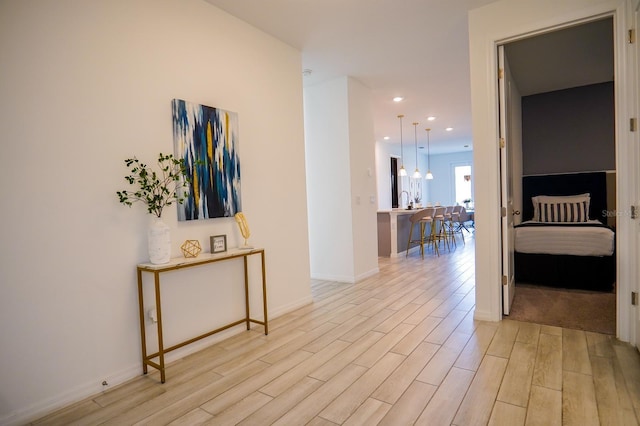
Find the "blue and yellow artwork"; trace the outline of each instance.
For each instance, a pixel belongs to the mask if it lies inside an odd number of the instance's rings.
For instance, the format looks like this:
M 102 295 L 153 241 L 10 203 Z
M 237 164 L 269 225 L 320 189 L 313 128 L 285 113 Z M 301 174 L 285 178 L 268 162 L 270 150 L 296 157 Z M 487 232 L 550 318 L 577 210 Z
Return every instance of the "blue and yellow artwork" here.
M 192 103 L 174 98 L 172 104 L 174 147 L 175 158 L 184 158 L 188 176 L 191 182 L 188 188 L 188 196 L 183 204 L 178 204 L 178 217 L 180 221 L 205 219 L 223 217 L 232 217 L 241 210 L 240 184 L 241 180 L 238 150 L 238 113 Z

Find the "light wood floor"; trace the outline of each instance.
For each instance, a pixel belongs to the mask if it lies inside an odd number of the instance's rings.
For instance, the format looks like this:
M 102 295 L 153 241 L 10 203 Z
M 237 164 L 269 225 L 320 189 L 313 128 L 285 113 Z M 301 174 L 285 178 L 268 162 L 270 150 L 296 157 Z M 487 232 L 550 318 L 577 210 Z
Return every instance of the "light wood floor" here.
M 166 384 L 160 384 L 156 371 L 43 418 L 33 424 L 124 425 L 136 424 L 295 425 L 525 425 L 637 425 L 640 418 L 640 356 L 635 349 L 606 335 L 507 320 L 498 323 L 474 321 L 474 245 L 472 240 L 437 258 L 429 252 L 423 261 L 418 254 L 380 261 L 380 274 L 354 285 L 322 281 L 312 282 L 314 303 L 270 322 L 270 336 L 264 336 L 259 326 L 169 365 Z

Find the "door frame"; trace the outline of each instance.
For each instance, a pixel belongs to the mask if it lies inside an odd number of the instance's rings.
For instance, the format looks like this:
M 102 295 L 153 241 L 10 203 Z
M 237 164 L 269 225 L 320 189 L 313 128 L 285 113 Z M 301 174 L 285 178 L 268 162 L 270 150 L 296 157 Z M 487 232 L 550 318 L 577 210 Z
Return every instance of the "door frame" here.
M 619 266 L 621 250 L 621 246 L 626 250 L 627 244 L 622 245 L 620 236 L 616 234 L 616 274 L 617 280 L 616 299 L 616 335 L 620 337 L 620 322 L 625 321 L 624 317 L 627 316 L 627 325 L 635 317 L 640 321 L 640 311 L 636 314 L 630 309 L 625 309 L 625 303 L 626 297 L 632 290 L 631 285 L 621 285 L 622 281 L 619 274 L 620 270 Z M 534 37 L 538 35 L 560 30 L 573 26 L 588 23 L 609 16 L 615 21 L 615 13 L 600 15 L 584 19 L 577 22 L 572 22 L 545 29 L 537 33 L 531 33 L 518 37 L 512 38 L 507 42 L 498 44 L 498 47 L 503 46 L 509 43 L 526 38 Z M 621 206 L 618 200 L 618 193 L 619 183 L 616 186 L 616 208 L 621 211 Z M 616 161 L 616 180 L 619 182 L 618 164 L 621 159 L 617 154 Z M 619 153 L 618 139 L 618 135 L 616 131 L 615 144 L 616 153 Z M 618 114 L 618 104 L 614 105 L 616 117 Z M 636 327 L 632 327 L 637 330 L 634 332 L 640 337 L 640 331 Z M 504 309 L 504 291 L 502 296 L 503 308 L 503 314 L 505 314 Z M 637 341 L 637 339 L 629 335 L 629 340 Z M 614 71 L 617 76 L 615 68 L 619 65 L 614 62 Z M 614 40 L 617 38 L 614 33 Z M 619 95 L 616 92 L 616 97 Z M 507 179 L 511 178 L 508 175 Z M 502 249 L 504 253 L 504 246 Z M 509 125 L 512 123 L 506 123 Z M 627 284 L 630 282 L 624 282 Z M 615 49 L 615 44 L 613 48 Z M 503 269 L 504 272 L 504 264 Z
M 499 161 L 496 148 L 498 139 L 497 98 L 497 45 L 544 32 L 608 16 L 614 18 L 615 92 L 616 124 L 615 135 L 616 140 L 617 200 L 620 211 L 629 211 L 629 206 L 637 204 L 638 195 L 635 171 L 640 164 L 629 128 L 629 119 L 637 115 L 632 99 L 636 94 L 628 93 L 633 76 L 629 71 L 630 52 L 624 36 L 631 20 L 632 0 L 569 0 L 559 3 L 540 5 L 536 0 L 523 0 L 517 4 L 502 0 L 469 12 L 469 22 L 471 84 L 474 149 L 476 209 L 475 213 L 477 223 L 476 240 L 484 249 L 476 252 L 476 303 L 474 318 L 480 320 L 501 321 L 501 256 L 499 182 Z M 629 297 L 631 290 L 637 287 L 638 268 L 635 261 L 638 257 L 638 221 L 627 215 L 619 215 L 616 241 L 618 288 L 617 337 L 635 344 L 635 317 L 632 313 Z
M 629 28 L 633 28 L 635 32 L 635 39 L 634 43 L 629 45 L 630 50 L 628 61 L 628 66 L 630 69 L 630 84 L 629 91 L 631 98 L 631 109 L 638 128 L 640 117 L 640 42 L 638 36 L 640 29 L 640 0 L 634 0 L 629 4 L 628 19 Z M 640 350 L 640 305 L 636 305 L 629 315 L 635 326 L 634 338 L 637 349 Z M 633 154 L 635 158 L 640 158 L 640 129 L 637 129 L 632 135 L 633 143 L 635 150 Z M 636 250 L 640 250 L 637 247 L 640 246 L 640 235 L 636 225 L 634 242 L 636 243 Z M 636 167 L 633 182 L 638 182 L 640 178 L 640 172 Z M 640 185 L 636 187 L 636 203 L 640 198 Z M 637 284 L 635 291 L 640 295 L 640 281 L 636 279 Z M 637 262 L 636 277 L 640 277 L 640 263 Z

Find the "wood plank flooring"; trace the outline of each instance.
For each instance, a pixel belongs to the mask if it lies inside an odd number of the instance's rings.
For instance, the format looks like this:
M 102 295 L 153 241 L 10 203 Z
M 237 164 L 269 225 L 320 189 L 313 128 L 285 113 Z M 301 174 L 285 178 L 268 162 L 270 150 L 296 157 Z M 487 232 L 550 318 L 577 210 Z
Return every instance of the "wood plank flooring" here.
M 239 334 L 169 365 L 166 383 L 161 385 L 156 371 L 34 421 L 34 425 L 310 425 L 637 425 L 640 418 L 640 354 L 633 348 L 608 335 L 507 320 L 498 323 L 474 321 L 474 239 L 467 237 L 467 242 L 437 257 L 428 250 L 423 260 L 417 252 L 397 259 L 380 258 L 380 273 L 356 284 L 316 281 L 312 283 L 314 303 L 270 321 L 270 336 L 263 336 L 261 326 Z

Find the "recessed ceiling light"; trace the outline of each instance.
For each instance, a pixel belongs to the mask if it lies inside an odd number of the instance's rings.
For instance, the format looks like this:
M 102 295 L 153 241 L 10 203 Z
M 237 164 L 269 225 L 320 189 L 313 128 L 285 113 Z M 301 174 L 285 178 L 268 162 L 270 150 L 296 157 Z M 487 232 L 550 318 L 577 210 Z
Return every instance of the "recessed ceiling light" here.
M 393 100 L 395 102 L 400 102 L 405 98 L 398 96 L 396 97 L 394 97 Z
M 383 138 L 384 140 L 388 140 L 391 138 L 388 136 L 384 136 Z
M 444 130 L 448 131 L 452 131 L 454 129 L 452 127 L 448 127 Z
M 434 116 L 428 116 L 427 119 L 429 121 L 433 121 L 437 118 Z

